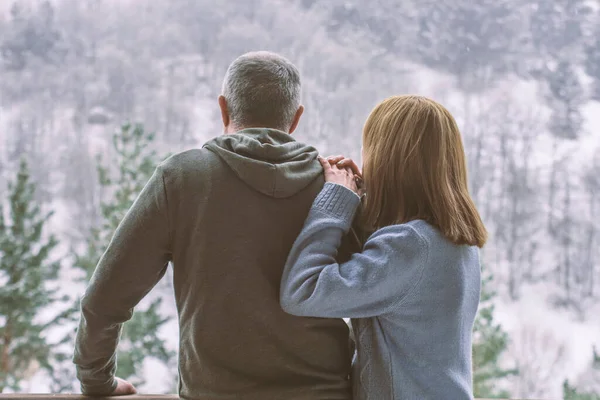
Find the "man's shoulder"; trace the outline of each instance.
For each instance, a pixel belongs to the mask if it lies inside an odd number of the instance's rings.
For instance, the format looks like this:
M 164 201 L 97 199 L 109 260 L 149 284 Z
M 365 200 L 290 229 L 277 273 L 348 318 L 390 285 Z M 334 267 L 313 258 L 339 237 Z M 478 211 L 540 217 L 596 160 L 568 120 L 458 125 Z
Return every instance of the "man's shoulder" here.
M 196 148 L 183 151 L 172 155 L 162 162 L 160 166 L 166 175 L 177 175 L 191 173 L 205 172 L 211 169 L 211 165 L 215 165 L 216 157 L 212 152 L 205 148 Z

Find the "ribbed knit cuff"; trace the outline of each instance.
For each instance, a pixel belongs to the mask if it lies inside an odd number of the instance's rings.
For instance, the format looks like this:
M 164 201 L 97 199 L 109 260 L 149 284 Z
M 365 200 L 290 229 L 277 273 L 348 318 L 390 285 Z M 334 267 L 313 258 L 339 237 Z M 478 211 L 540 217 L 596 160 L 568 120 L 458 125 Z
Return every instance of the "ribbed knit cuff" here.
M 328 182 L 326 182 L 323 188 L 313 203 L 313 207 L 345 221 L 350 225 L 352 222 L 357 209 L 360 203 L 360 199 L 358 195 L 351 190 L 341 185 Z

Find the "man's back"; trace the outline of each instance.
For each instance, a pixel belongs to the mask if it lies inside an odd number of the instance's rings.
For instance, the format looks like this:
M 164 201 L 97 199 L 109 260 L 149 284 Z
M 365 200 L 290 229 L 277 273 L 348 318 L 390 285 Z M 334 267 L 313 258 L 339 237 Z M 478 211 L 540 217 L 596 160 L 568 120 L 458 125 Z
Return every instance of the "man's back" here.
M 350 359 L 348 326 L 341 320 L 299 318 L 283 313 L 279 303 L 280 278 L 289 250 L 302 227 L 311 204 L 323 185 L 322 172 L 315 149 L 294 141 L 289 134 L 295 131 L 303 112 L 299 71 L 288 59 L 271 52 L 252 52 L 240 56 L 228 66 L 218 101 L 225 134 L 207 143 L 204 148 L 175 155 L 160 165 L 121 222 L 99 263 L 81 300 L 81 314 L 73 358 L 83 394 L 92 395 L 131 394 L 135 392 L 133 385 L 116 377 L 116 349 L 122 324 L 131 318 L 133 309 L 160 279 L 172 261 L 180 328 L 180 395 L 187 399 L 346 399 L 350 397 Z M 340 245 L 339 259 L 348 258 L 352 252 L 349 241 Z M 352 244 L 356 251 L 359 244 L 355 238 Z M 244 129 L 253 126 L 273 127 Z
M 264 129 L 248 129 L 239 134 L 222 136 L 209 142 L 203 149 L 189 151 L 172 157 L 163 165 L 166 197 L 168 201 L 172 235 L 174 280 L 180 324 L 180 396 L 192 399 L 348 399 L 350 387 L 348 379 L 351 357 L 348 347 L 348 328 L 342 320 L 294 317 L 283 312 L 279 304 L 279 289 L 282 270 L 289 251 L 303 224 L 308 211 L 323 182 L 314 149 L 296 142 L 283 132 Z

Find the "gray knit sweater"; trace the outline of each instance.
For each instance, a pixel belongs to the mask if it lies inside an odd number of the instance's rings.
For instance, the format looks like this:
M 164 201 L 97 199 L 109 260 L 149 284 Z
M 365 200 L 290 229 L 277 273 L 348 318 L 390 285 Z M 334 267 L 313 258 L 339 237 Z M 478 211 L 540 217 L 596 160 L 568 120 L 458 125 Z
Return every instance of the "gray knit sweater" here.
M 314 202 L 303 229 L 292 248 L 283 275 L 281 289 L 281 302 L 283 309 L 294 315 L 320 317 L 351 317 L 357 341 L 357 357 L 353 366 L 354 400 L 429 399 L 461 400 L 473 398 L 471 354 L 472 330 L 480 295 L 480 265 L 477 247 L 455 245 L 442 236 L 438 230 L 422 220 L 386 227 L 375 232 L 366 242 L 361 252 L 353 255 L 349 261 L 337 264 L 335 256 L 343 236 L 348 230 L 359 203 L 359 197 L 343 186 L 327 183 Z

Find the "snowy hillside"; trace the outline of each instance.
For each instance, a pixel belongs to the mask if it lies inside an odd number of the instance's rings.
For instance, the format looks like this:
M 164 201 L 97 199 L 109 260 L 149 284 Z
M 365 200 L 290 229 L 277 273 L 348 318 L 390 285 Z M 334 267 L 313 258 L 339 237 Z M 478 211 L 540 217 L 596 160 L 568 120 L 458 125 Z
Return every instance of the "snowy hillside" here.
M 37 188 L 36 201 L 55 213 L 44 235 L 56 234 L 60 241 L 52 256 L 62 260 L 63 271 L 55 285 L 73 301 L 83 293 L 82 270 L 75 267 L 75 253 L 84 252 L 91 239 L 91 230 L 102 224 L 101 203 L 114 200 L 112 192 L 98 184 L 96 156 L 100 155 L 113 173 L 118 171 L 113 135 L 125 122 L 139 122 L 156 134 L 151 146 L 160 157 L 198 146 L 222 132 L 216 99 L 227 64 L 244 51 L 264 49 L 280 52 L 298 65 L 303 77 L 303 104 L 307 108 L 294 137 L 315 146 L 324 154 L 345 154 L 359 160 L 361 128 L 373 105 L 389 95 L 408 93 L 427 95 L 443 103 L 455 115 L 463 135 L 468 160 L 471 191 L 491 236 L 481 258 L 494 277 L 495 317 L 509 336 L 509 344 L 500 361 L 506 368 L 518 367 L 519 374 L 497 382 L 515 398 L 561 398 L 565 379 L 579 390 L 600 392 L 599 369 L 593 367 L 593 346 L 600 350 L 600 219 L 600 29 L 600 9 L 589 8 L 585 0 L 556 0 L 551 8 L 546 0 L 465 1 L 378 0 L 370 2 L 331 0 L 254 0 L 241 4 L 208 0 L 53 1 L 13 0 L 0 3 L 0 193 L 7 193 L 7 182 L 14 180 L 20 157 L 28 159 Z M 169 273 L 138 308 L 143 311 L 157 298 L 164 299 L 158 314 L 172 318 L 153 334 L 174 352 L 178 344 L 176 313 Z M 139 387 L 144 392 L 166 393 L 176 391 L 176 359 L 168 364 L 147 356 L 138 375 L 147 382 Z M 37 362 L 32 361 L 23 376 L 22 392 L 52 391 L 52 382 Z M 48 341 L 57 341 L 76 327 L 73 323 L 48 331 Z M 50 319 L 55 311 L 49 308 L 39 318 Z

